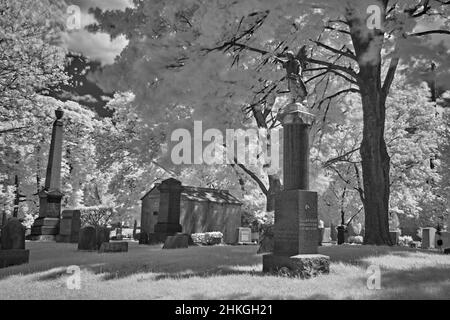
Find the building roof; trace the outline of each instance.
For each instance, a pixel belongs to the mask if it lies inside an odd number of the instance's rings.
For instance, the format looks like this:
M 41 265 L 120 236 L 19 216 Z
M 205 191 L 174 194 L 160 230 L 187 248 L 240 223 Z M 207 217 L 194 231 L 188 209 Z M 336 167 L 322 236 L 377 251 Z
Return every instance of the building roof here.
M 227 204 L 242 205 L 242 203 L 227 190 L 204 188 L 187 186 L 183 186 L 181 195 L 186 199 L 191 201 L 206 202 L 220 203 Z M 156 184 L 151 190 L 144 195 L 141 199 L 142 200 L 155 191 L 160 184 Z

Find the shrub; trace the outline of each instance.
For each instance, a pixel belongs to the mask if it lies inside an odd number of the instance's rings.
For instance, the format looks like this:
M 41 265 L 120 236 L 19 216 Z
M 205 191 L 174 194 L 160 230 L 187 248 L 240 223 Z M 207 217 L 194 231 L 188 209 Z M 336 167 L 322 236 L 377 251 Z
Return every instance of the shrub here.
M 363 244 L 363 237 L 361 236 L 352 236 L 348 238 L 348 242 L 351 244 Z
M 110 207 L 98 206 L 92 207 L 86 207 L 78 209 L 81 213 L 81 220 L 83 227 L 88 225 L 96 227 L 100 226 L 104 227 L 110 224 L 112 217 L 114 214 L 114 208 Z
M 410 244 L 414 242 L 412 237 L 410 236 L 404 235 L 406 236 L 400 236 L 399 239 L 399 245 L 402 246 L 410 246 Z
M 191 237 L 194 243 L 202 245 L 217 245 L 222 243 L 223 241 L 223 234 L 220 232 L 208 232 L 206 233 L 200 233 L 192 234 Z

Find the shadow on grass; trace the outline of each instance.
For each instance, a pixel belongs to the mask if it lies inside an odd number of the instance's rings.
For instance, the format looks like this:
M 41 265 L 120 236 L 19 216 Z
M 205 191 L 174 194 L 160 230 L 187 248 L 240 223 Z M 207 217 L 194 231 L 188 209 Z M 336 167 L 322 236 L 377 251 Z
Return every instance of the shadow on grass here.
M 391 300 L 400 299 L 443 299 L 447 300 L 450 299 L 450 271 L 448 267 L 440 266 L 434 267 L 426 267 L 403 270 L 396 270 L 382 271 L 381 276 L 381 284 L 382 290 L 378 290 L 374 292 L 374 299 L 387 299 Z

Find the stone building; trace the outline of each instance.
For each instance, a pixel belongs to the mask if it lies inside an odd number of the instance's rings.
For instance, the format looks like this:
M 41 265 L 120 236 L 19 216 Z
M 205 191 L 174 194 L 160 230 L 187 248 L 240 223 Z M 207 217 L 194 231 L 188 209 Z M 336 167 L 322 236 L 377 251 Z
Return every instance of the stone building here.
M 170 179 L 156 185 L 142 198 L 141 225 L 141 235 L 159 234 L 163 237 L 179 232 L 188 234 L 219 231 L 224 234 L 224 242 L 229 244 L 236 243 L 238 234 L 238 229 L 241 225 L 241 209 L 242 203 L 227 191 L 223 190 L 184 186 L 178 181 L 174 179 Z

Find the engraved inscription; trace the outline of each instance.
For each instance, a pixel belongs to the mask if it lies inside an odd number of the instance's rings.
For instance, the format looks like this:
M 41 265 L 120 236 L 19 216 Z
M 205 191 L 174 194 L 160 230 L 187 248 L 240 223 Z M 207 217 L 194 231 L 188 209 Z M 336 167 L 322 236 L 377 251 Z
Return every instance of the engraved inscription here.
M 300 230 L 305 231 L 316 231 L 318 227 L 318 220 L 316 219 L 302 219 L 304 220 L 300 220 L 299 224 Z

